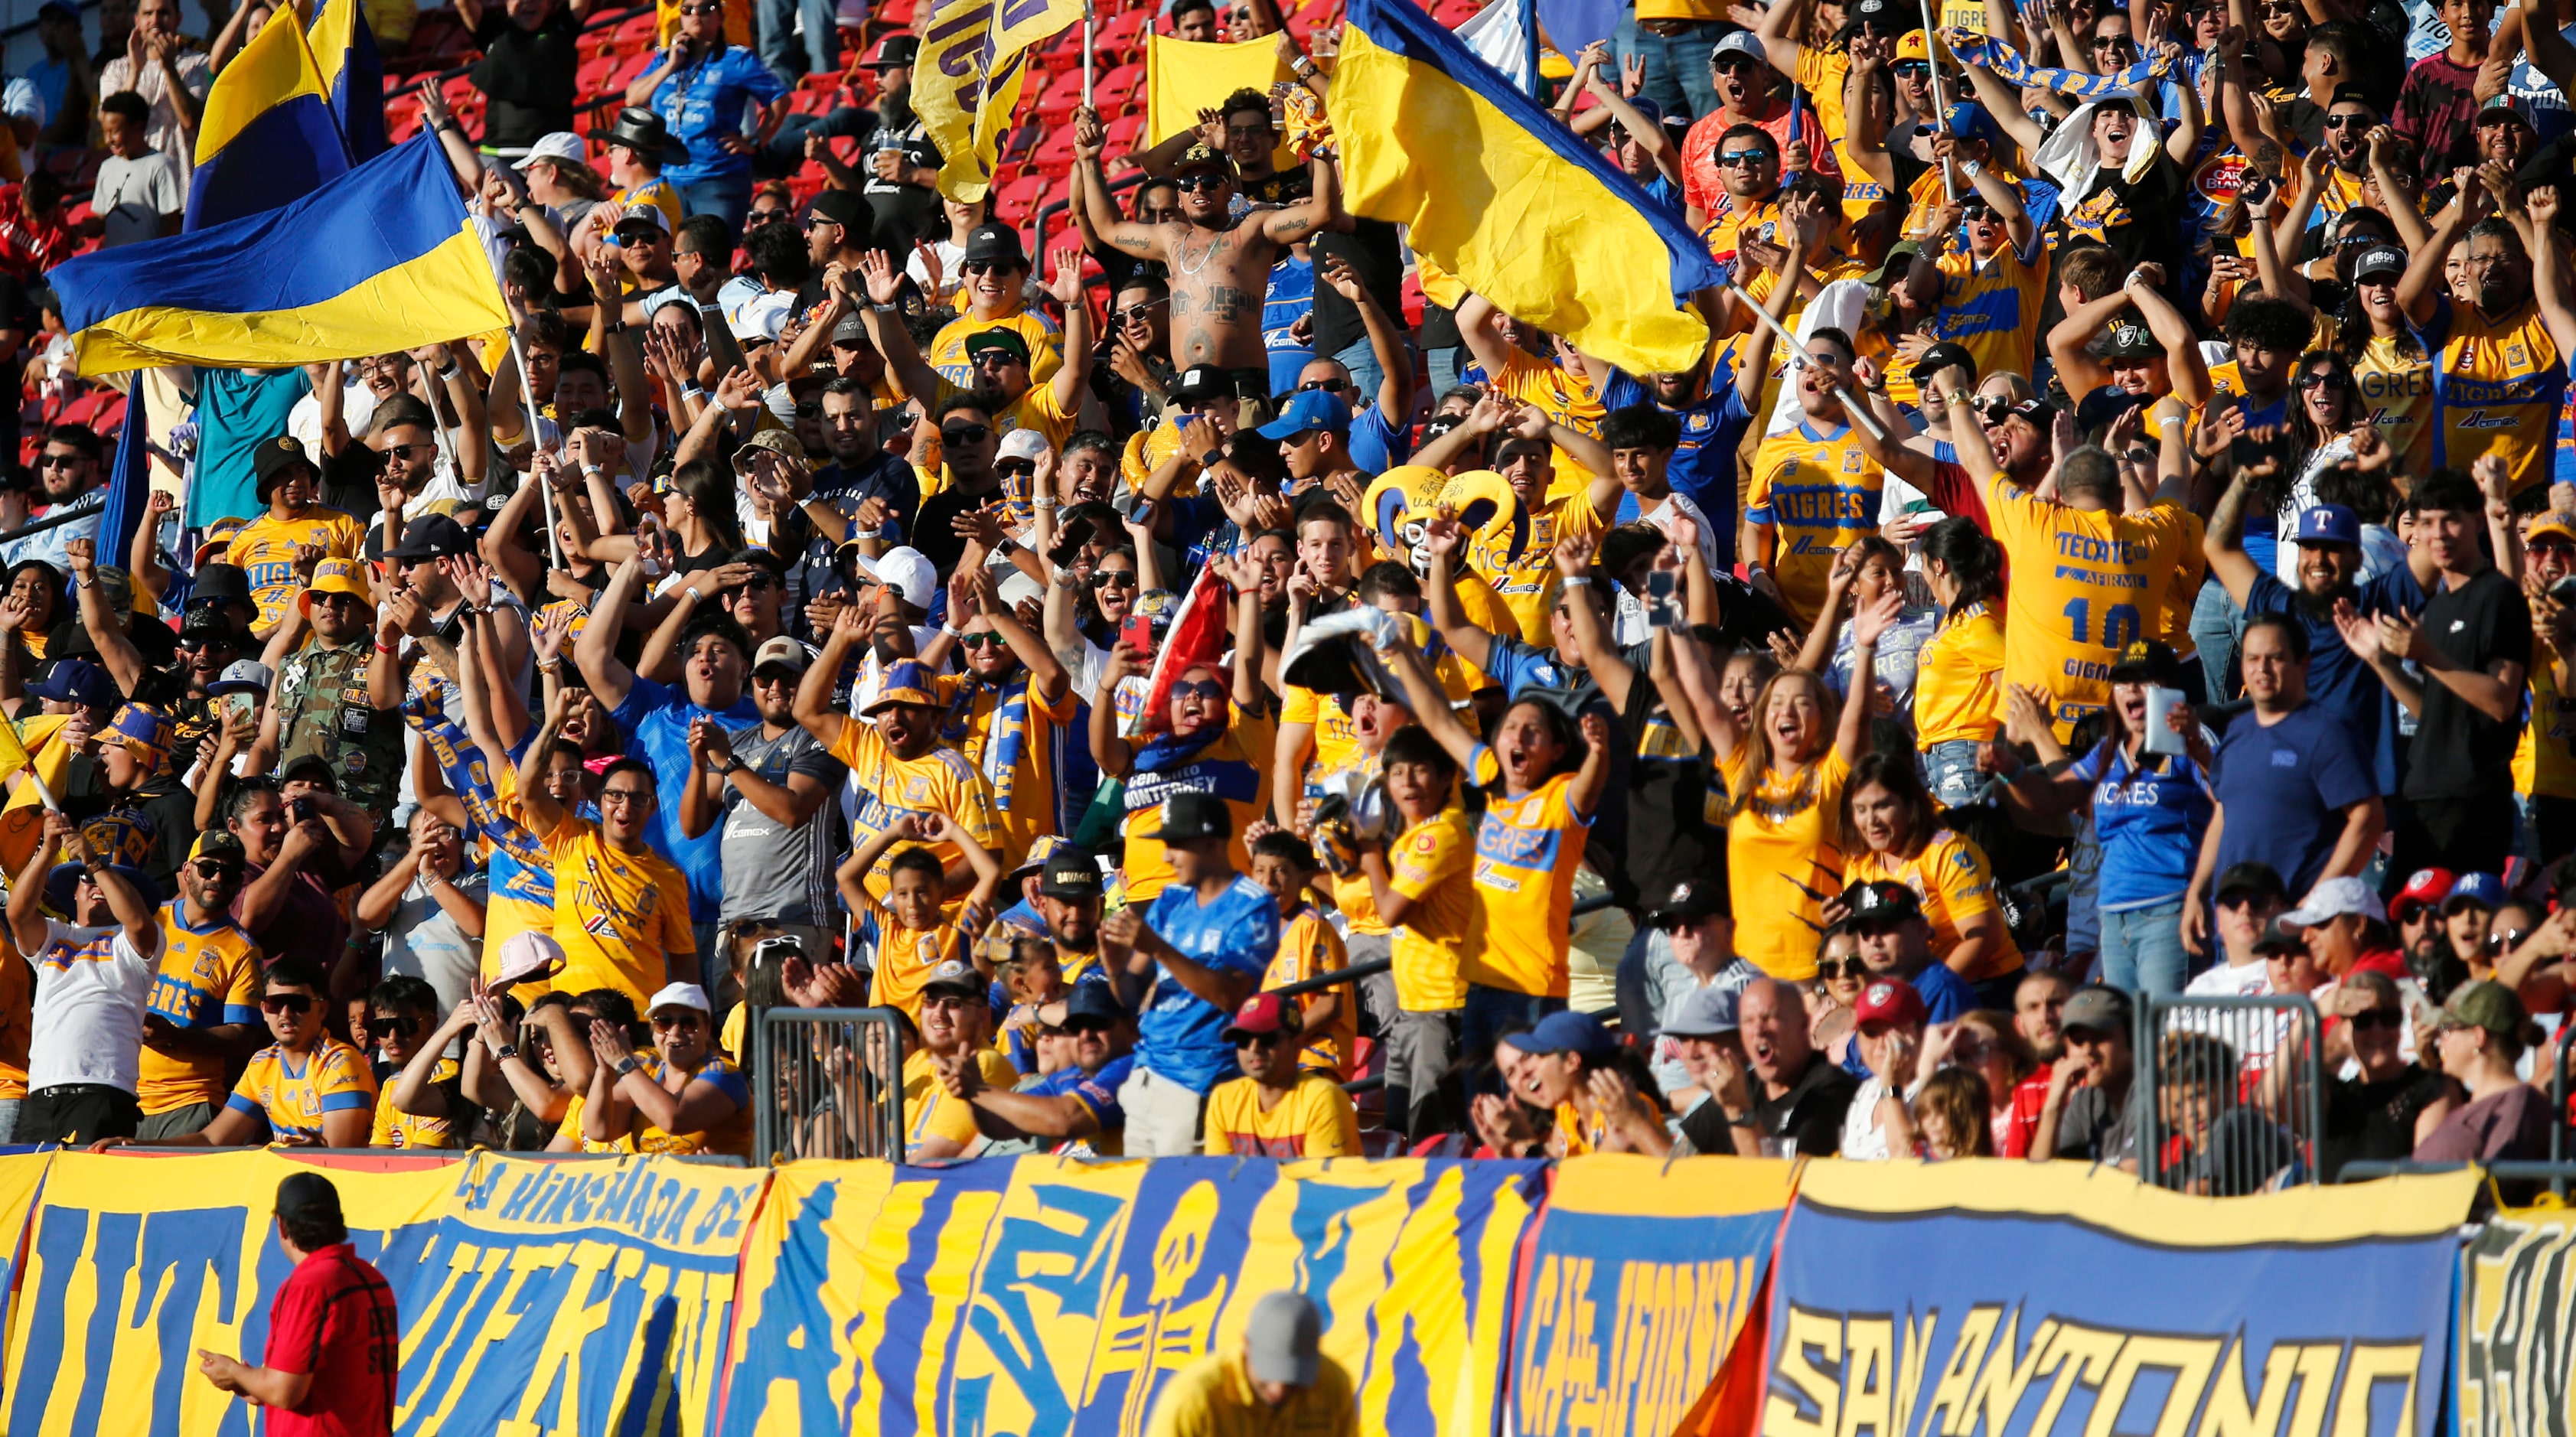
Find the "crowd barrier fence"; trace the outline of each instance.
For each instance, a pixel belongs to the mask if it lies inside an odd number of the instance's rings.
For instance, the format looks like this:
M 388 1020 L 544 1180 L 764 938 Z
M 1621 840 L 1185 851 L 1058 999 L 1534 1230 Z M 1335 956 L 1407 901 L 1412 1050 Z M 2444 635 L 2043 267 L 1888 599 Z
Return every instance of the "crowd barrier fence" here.
M 1706 1434 L 1712 1437 L 2106 1437 L 2429 1437 L 2454 1411 L 2463 1437 L 2541 1437 L 2567 1430 L 2567 1213 L 2509 1212 L 2462 1236 L 2480 1175 L 2464 1172 L 2219 1199 L 2167 1191 L 2110 1169 L 1984 1160 L 1932 1164 L 1593 1155 L 1559 1162 L 988 1159 L 930 1168 L 854 1159 L 745 1169 L 643 1155 L 577 1160 L 252 1151 L 154 1156 L 0 1152 L 0 1218 L 10 1301 L 0 1425 L 7 1433 L 250 1434 L 254 1415 L 195 1374 L 195 1349 L 260 1354 L 270 1299 L 289 1269 L 268 1217 L 278 1179 L 310 1163 L 333 1171 L 357 1249 L 383 1269 L 402 1306 L 397 1432 L 685 1436 L 835 1431 L 1072 1437 L 1142 1432 L 1161 1384 L 1206 1353 L 1233 1349 L 1259 1296 L 1295 1286 L 1328 1311 L 1325 1351 L 1353 1377 L 1364 1432 L 1408 1434 Z
M 2259 1191 L 2287 1169 L 2289 1182 L 2315 1183 L 2320 1170 L 2324 1088 L 2319 1012 L 2301 995 L 2226 997 L 2148 995 L 2137 1007 L 2134 1046 L 2138 1079 L 2133 1085 L 2141 1176 L 2163 1187 L 2213 1196 L 2236 1196 Z

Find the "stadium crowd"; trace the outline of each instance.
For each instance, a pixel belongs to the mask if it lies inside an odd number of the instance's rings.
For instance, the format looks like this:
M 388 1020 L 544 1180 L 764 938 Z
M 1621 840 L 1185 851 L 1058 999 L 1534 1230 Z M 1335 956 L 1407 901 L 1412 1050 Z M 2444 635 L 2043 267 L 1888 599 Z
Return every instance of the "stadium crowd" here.
M 1954 5 L 1940 35 L 1896 0 L 1641 0 L 1614 41 L 1553 59 L 1548 120 L 1627 178 L 1612 195 L 1694 229 L 1733 282 L 1690 297 L 1711 339 L 1685 371 L 1627 374 L 1415 262 L 1397 226 L 1350 213 L 1324 108 L 1337 56 L 1330 21 L 1287 29 L 1271 0 L 1173 0 L 1160 31 L 1281 46 L 1294 80 L 1235 93 L 1160 144 L 1078 109 L 1055 246 L 1032 254 L 1034 215 L 940 197 L 901 30 L 852 46 L 852 105 L 792 112 L 806 66 L 838 67 L 827 7 L 763 4 L 755 43 L 716 0 L 681 0 L 652 62 L 578 133 L 580 0 L 458 1 L 485 101 L 474 133 L 433 84 L 420 93 L 515 317 L 508 330 L 313 368 L 161 370 L 134 380 L 180 412 L 148 524 L 117 553 L 78 506 L 108 480 L 95 427 L 40 423 L 0 484 L 0 703 L 61 788 L 14 779 L 0 1032 L 0 1141 L 751 1153 L 751 1046 L 765 1008 L 897 1009 L 906 1154 L 1837 1154 L 2140 1160 L 2145 999 L 2305 995 L 2327 1085 L 2313 1163 L 2542 1157 L 2576 935 L 2576 468 L 2566 400 L 2576 321 L 2559 200 L 2576 146 L 2565 8 L 2308 0 Z M 74 252 L 177 232 L 205 86 L 267 4 L 232 12 L 209 58 L 171 0 L 145 0 L 93 74 L 74 12 L 50 6 L 23 183 L 0 190 L 0 300 L 37 409 L 83 395 L 44 272 Z M 785 1112 L 776 1156 L 862 1152 L 866 1077 L 844 1054 Z M 2167 1170 L 2291 1119 L 2251 1044 L 2221 1111 L 2169 1122 Z M 107 154 L 77 215 L 46 155 L 93 144 Z M 2165 1060 L 2213 1038 L 2155 1030 Z

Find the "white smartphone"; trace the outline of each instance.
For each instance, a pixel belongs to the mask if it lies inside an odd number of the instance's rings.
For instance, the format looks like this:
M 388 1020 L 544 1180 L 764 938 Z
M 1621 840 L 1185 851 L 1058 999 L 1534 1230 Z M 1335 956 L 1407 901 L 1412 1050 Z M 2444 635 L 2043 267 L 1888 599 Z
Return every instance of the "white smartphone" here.
M 2146 694 L 2145 730 L 2142 747 L 2146 752 L 2164 755 L 2184 755 L 2188 750 L 2184 735 L 2172 731 L 2168 717 L 2175 709 L 2188 709 L 2188 696 L 2182 690 L 2160 687 L 2149 687 Z

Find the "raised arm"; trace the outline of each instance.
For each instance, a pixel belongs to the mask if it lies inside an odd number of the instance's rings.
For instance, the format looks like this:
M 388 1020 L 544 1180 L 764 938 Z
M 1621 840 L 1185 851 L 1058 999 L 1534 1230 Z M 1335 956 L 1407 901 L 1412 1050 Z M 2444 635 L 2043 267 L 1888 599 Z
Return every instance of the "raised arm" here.
M 1875 674 L 1874 655 L 1880 636 L 1896 621 L 1902 605 L 1902 592 L 1890 591 L 1876 603 L 1856 612 L 1852 620 L 1852 669 L 1856 680 L 1841 706 L 1836 737 L 1836 749 L 1846 764 L 1855 764 L 1870 751 L 1871 742 L 1868 715 L 1870 706 L 1868 684 L 1860 677 Z
M 627 607 L 643 587 L 642 560 L 631 556 L 619 565 L 594 607 L 592 616 L 576 641 L 574 658 L 591 692 L 604 708 L 613 710 L 623 704 L 637 676 L 616 657 L 616 648 L 625 623 Z
M 1099 162 L 1105 145 L 1105 129 L 1097 111 L 1084 106 L 1074 113 L 1076 174 L 1073 200 L 1086 214 L 1090 228 L 1104 243 L 1136 258 L 1169 261 L 1158 227 L 1130 221 L 1118 212 Z
M 1587 670 L 1600 685 L 1613 710 L 1626 712 L 1636 676 L 1634 667 L 1621 652 L 1602 616 L 1600 602 L 1595 594 L 1594 560 L 1598 545 L 1590 534 L 1570 534 L 1557 541 L 1552 557 L 1564 588 L 1568 622 L 1585 656 Z
M 2473 176 L 2464 182 L 2457 199 L 2438 215 L 2429 243 L 2414 253 L 2408 268 L 2397 283 L 2396 300 L 2411 324 L 2420 328 L 2431 323 L 2443 298 L 2445 257 L 2467 223 L 2466 215 L 2478 183 Z M 2537 259 L 2535 255 L 2535 290 L 2537 286 Z
M 2576 310 L 2571 310 L 2567 283 L 2561 267 L 2565 264 L 2561 237 L 2555 225 L 2560 198 L 2555 185 L 2535 186 L 2526 197 L 2526 210 L 2531 222 L 2531 252 L 2534 295 L 2553 343 L 2562 356 L 2576 355 Z

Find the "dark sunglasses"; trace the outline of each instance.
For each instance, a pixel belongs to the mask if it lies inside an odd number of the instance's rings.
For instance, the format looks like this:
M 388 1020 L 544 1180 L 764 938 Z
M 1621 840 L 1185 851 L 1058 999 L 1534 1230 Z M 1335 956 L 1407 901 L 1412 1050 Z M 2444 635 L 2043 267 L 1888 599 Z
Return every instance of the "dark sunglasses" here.
M 2352 382 L 2347 376 L 2331 371 L 2309 373 L 2300 377 L 2297 385 L 2303 390 L 2321 389 L 2329 392 L 2343 392 L 2351 390 Z
M 1728 168 L 1737 168 L 1761 163 L 1771 158 L 1771 151 L 1756 148 L 1722 153 L 1717 158 L 1717 165 Z
M 38 458 L 37 467 L 41 468 L 60 467 L 69 467 L 79 462 L 84 457 L 77 454 L 44 453 Z
M 1037 466 L 1035 461 L 1026 459 L 1010 459 L 996 462 L 993 468 L 995 473 L 1004 476 L 1034 477 Z
M 1341 379 L 1328 377 L 1303 382 L 1298 385 L 1298 392 L 1317 391 L 1339 394 L 1348 389 L 1348 381 Z
M 2399 904 L 2395 911 L 2395 921 L 2401 926 L 2414 924 L 2436 914 L 2432 905 L 2416 900 L 2405 900 Z
M 1136 572 L 1101 570 L 1090 575 L 1089 584 L 1092 589 L 1099 589 L 1112 587 L 1133 588 L 1139 583 Z
M 407 462 L 416 452 L 435 456 L 436 450 L 436 443 L 418 443 L 389 445 L 383 452 L 389 458 Z
M 972 445 L 982 443 L 991 436 L 992 430 L 987 425 L 965 425 L 952 427 L 943 427 L 940 432 L 943 443 L 951 445 Z
M 756 209 L 749 212 L 745 221 L 746 227 L 758 227 L 787 221 L 791 216 L 788 210 L 780 208 L 763 210 Z
M 2485 950 L 2490 955 L 2500 955 L 2509 951 L 2528 935 L 2524 930 L 2491 931 L 2484 940 Z
M 2352 1015 L 2349 1021 L 2356 1031 L 2394 1030 L 2400 1028 L 2404 1020 L 2402 1012 L 2395 1008 L 2373 1008 Z
M 960 265 L 961 274 L 978 275 L 1015 272 L 1020 266 L 1008 261 L 985 261 L 966 261 Z
M 1824 958 L 1818 962 L 1818 973 L 1820 977 L 1829 980 L 1844 978 L 1858 979 L 1867 976 L 1865 961 L 1856 956 L 1838 961 Z
M 1240 1048 L 1267 1048 L 1284 1040 L 1287 1036 L 1284 1030 L 1258 1034 L 1245 1034 L 1235 1039 L 1235 1047 Z
M 1961 206 L 1961 215 L 1963 220 L 1993 220 L 1996 216 L 1996 211 L 1989 205 L 1971 202 Z
M 1122 326 L 1131 320 L 1144 320 L 1151 310 L 1168 303 L 1168 298 L 1157 298 L 1121 309 L 1109 311 L 1108 320 L 1112 326 Z
M 1193 696 L 1215 700 L 1224 700 L 1230 691 L 1226 685 L 1210 680 L 1194 682 L 1176 682 L 1170 692 L 1172 698 L 1179 699 Z
M 247 871 L 244 865 L 209 859 L 199 859 L 191 865 L 194 872 L 201 880 L 209 883 L 230 880 L 239 881 Z
M 300 1015 L 310 1010 L 316 1000 L 310 996 L 299 994 L 263 994 L 259 1001 L 259 1005 L 263 1012 Z
M 2125 35 L 2115 37 L 2095 37 L 2091 46 L 2096 50 L 2124 51 L 2135 54 L 2134 41 Z
M 768 591 L 776 585 L 776 577 L 765 572 L 757 572 L 738 585 L 729 586 L 727 592 L 744 591 L 756 593 Z
M 1220 173 L 1203 171 L 1177 177 L 1172 182 L 1176 190 L 1186 194 L 1221 189 L 1231 184 L 1230 178 Z
M 366 1025 L 368 1035 L 379 1038 L 410 1034 L 416 1026 L 411 1019 L 397 1016 L 371 1019 Z
M 2330 114 L 2323 118 L 2323 128 L 2330 131 L 2342 130 L 2348 128 L 2358 128 L 2366 131 L 2376 124 L 2375 116 L 2367 114 Z
M 958 641 L 960 646 L 967 649 L 1000 648 L 1007 646 L 1007 639 L 999 631 L 987 631 L 960 634 Z
M 1928 61 L 1901 61 L 1890 66 L 1892 73 L 1901 77 L 1917 77 L 1928 76 L 1932 68 Z

